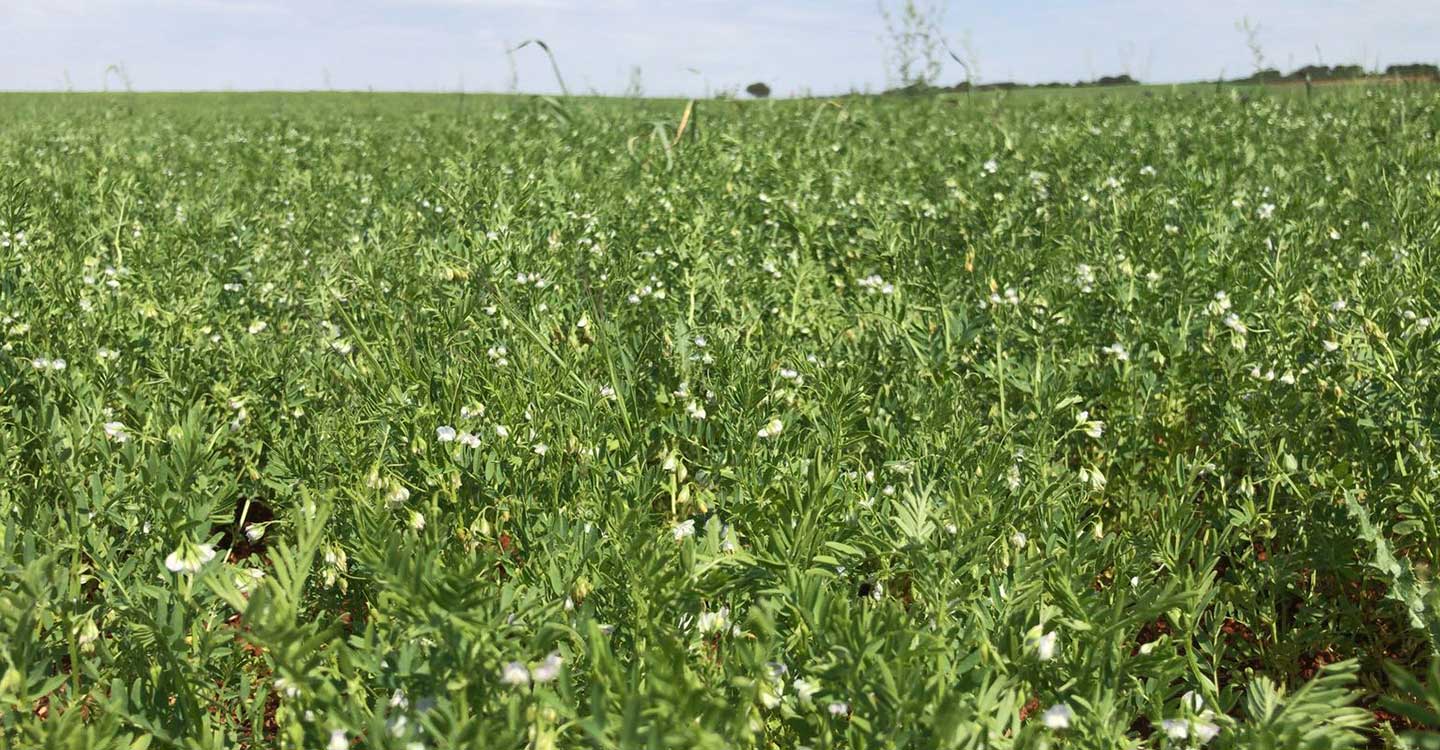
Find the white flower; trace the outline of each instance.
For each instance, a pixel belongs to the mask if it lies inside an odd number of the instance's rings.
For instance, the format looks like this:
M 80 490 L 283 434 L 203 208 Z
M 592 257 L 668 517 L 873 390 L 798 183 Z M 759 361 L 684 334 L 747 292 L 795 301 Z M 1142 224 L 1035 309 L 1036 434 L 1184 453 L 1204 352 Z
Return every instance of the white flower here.
M 1197 741 L 1201 744 L 1206 744 L 1215 738 L 1220 733 L 1220 727 L 1216 724 L 1207 720 L 1203 717 L 1192 722 L 1191 728 Z
M 863 278 L 856 279 L 857 286 L 865 289 L 872 293 L 879 293 L 885 295 L 893 294 L 895 288 L 893 284 L 887 282 L 879 275 L 873 274 Z
M 1259 219 L 1266 220 L 1271 218 L 1275 209 L 1275 205 L 1270 203 L 1262 203 L 1257 209 L 1256 214 Z
M 616 400 L 617 396 L 615 389 L 608 385 L 603 385 L 599 387 L 599 395 L 603 398 L 609 400 Z
M 212 545 L 207 544 L 193 545 L 183 542 L 181 546 L 171 553 L 165 559 L 166 568 L 175 573 L 196 573 L 207 563 L 216 558 L 216 553 Z
M 266 529 L 264 524 L 251 524 L 245 530 L 245 536 L 251 543 L 259 541 L 264 536 Z
M 772 419 L 763 427 L 757 433 L 757 437 L 768 439 L 779 435 L 784 430 L 784 425 L 782 421 L 778 419 Z
M 798 698 L 804 703 L 809 703 L 820 688 L 818 683 L 797 677 L 793 682 L 793 687 Z
M 503 439 L 509 437 L 510 433 L 509 429 L 505 425 L 499 424 L 494 425 L 494 431 L 497 437 Z
M 696 530 L 695 528 L 696 524 L 694 519 L 688 519 L 675 525 L 672 530 L 674 539 L 678 542 L 694 535 Z
M 1339 312 L 1345 310 L 1347 306 L 1347 301 L 1343 299 L 1338 299 L 1329 306 L 1332 311 Z
M 692 418 L 698 420 L 702 420 L 706 419 L 708 415 L 704 407 L 695 401 L 690 401 L 686 407 L 687 414 Z
M 1024 533 L 1020 531 L 1016 531 L 1011 536 L 1009 540 L 1012 545 L 1013 546 L 1018 549 L 1023 549 L 1027 545 L 1028 539 Z
M 998 162 L 993 158 L 986 161 L 983 165 L 984 171 L 989 174 L 995 174 L 998 170 Z
M 261 333 L 268 327 L 268 323 L 262 320 L 256 320 L 249 324 L 247 331 L 252 335 Z
M 437 428 L 436 433 L 438 442 L 446 443 L 455 441 L 457 437 L 457 431 L 451 426 L 445 425 Z
M 501 682 L 512 687 L 523 687 L 528 685 L 530 681 L 530 675 L 525 665 L 517 661 L 511 661 L 502 668 L 501 675 Z
M 1100 439 L 1104 433 L 1105 425 L 1103 421 L 1095 420 L 1087 423 L 1084 430 L 1086 435 L 1093 439 Z
M 327 746 L 328 750 L 348 750 L 350 744 L 345 731 L 337 729 L 332 731 L 329 741 Z
M 1171 739 L 1182 740 L 1187 738 L 1189 734 L 1189 726 L 1187 721 L 1183 719 L 1166 719 L 1161 722 L 1165 734 Z
M 1058 645 L 1058 632 L 1052 631 L 1031 639 L 1031 644 L 1035 649 L 1039 660 L 1043 662 L 1048 661 L 1054 658 Z
M 299 697 L 300 691 L 300 687 L 286 677 L 281 677 L 273 680 L 273 685 L 274 689 L 286 697 L 291 698 Z
M 1232 312 L 1226 315 L 1223 319 L 1223 324 L 1236 333 L 1242 335 L 1248 334 L 1248 328 L 1240 319 L 1236 314 Z
M 779 375 L 783 378 L 793 380 L 798 377 L 798 373 L 796 370 L 788 368 L 781 368 L 779 371 Z
M 124 424 L 118 421 L 110 421 L 103 424 L 103 429 L 107 437 L 111 440 L 118 443 L 125 443 L 129 438 Z
M 256 582 L 264 579 L 266 574 L 263 570 L 256 568 L 237 568 L 233 570 L 235 583 L 238 589 L 243 593 L 249 593 Z
M 480 438 L 476 435 L 467 431 L 459 434 L 457 440 L 464 446 L 470 448 L 478 448 L 480 444 Z
M 460 413 L 461 418 L 467 420 L 485 415 L 485 408 L 482 404 L 478 404 L 462 406 Z
M 537 684 L 541 684 L 551 682 L 558 678 L 561 669 L 562 659 L 558 653 L 551 653 L 542 663 L 532 669 L 530 675 L 532 680 Z
M 1078 474 L 1079 478 L 1082 483 L 1088 483 L 1094 491 L 1098 491 L 1103 490 L 1107 484 L 1107 480 L 1103 473 L 1098 469 L 1091 467 L 1080 467 Z
M 403 709 L 408 708 L 409 702 L 405 692 L 401 689 L 397 689 L 393 692 L 389 702 L 389 707 Z
M 729 626 L 729 607 L 723 607 L 716 611 L 701 612 L 696 621 L 696 628 L 702 634 L 711 634 L 723 631 Z
M 1103 347 L 1101 351 L 1114 357 L 1119 361 L 1129 361 L 1129 354 L 1121 343 L 1117 342 L 1110 345 Z
M 845 702 L 840 702 L 833 702 L 828 705 L 828 711 L 832 716 L 839 717 L 847 716 L 850 712 L 850 705 Z
M 532 447 L 532 452 L 538 456 L 544 456 L 548 450 L 548 446 L 544 443 L 535 443 Z
M 782 702 L 784 690 L 783 676 L 789 671 L 784 664 L 776 662 L 769 662 L 770 672 L 764 681 L 760 682 L 760 701 L 765 708 L 774 709 Z
M 1331 340 L 1325 340 L 1321 343 L 1326 352 L 1335 352 L 1340 348 L 1340 344 L 1338 342 Z
M 426 520 L 423 514 L 418 511 L 411 510 L 409 520 L 409 524 L 412 529 L 417 532 L 422 531 L 425 527 Z
M 385 499 L 386 504 L 391 507 L 399 506 L 405 503 L 410 497 L 410 493 L 408 489 L 402 485 L 396 484 L 387 495 Z
M 1064 702 L 1053 705 L 1042 714 L 1042 720 L 1045 726 L 1053 730 L 1066 729 L 1070 727 L 1075 712 Z
M 693 340 L 693 344 L 698 348 L 705 348 L 707 345 L 707 338 L 701 335 L 696 335 Z

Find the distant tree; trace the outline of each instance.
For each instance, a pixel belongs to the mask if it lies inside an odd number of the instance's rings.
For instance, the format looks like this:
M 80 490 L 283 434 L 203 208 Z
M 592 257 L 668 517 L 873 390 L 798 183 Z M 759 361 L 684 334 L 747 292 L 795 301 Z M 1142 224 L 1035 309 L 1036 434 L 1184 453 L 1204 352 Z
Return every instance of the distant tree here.
M 755 82 L 746 87 L 745 91 L 754 98 L 761 99 L 767 98 L 771 95 L 771 90 L 769 86 L 762 82 Z
M 1440 78 L 1440 68 L 1433 64 L 1412 63 L 1391 65 L 1384 70 L 1386 75 L 1393 76 L 1434 79 Z
M 1138 85 L 1138 81 L 1128 74 L 1122 74 L 1117 76 L 1103 76 L 1094 81 L 1093 85 L 1105 87 L 1105 86 Z

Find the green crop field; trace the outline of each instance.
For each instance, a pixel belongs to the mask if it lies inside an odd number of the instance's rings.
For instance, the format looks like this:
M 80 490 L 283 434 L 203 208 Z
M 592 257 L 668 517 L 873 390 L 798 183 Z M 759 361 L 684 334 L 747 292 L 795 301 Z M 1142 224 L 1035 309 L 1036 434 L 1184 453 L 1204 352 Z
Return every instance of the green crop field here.
M 1313 95 L 1204 86 L 1113 95 L 866 98 L 745 103 L 378 94 L 0 95 L 0 748 L 1238 748 L 1435 747 L 1440 723 L 1440 595 L 1431 581 L 1440 543 L 1440 90 L 1430 87 L 1344 88 Z

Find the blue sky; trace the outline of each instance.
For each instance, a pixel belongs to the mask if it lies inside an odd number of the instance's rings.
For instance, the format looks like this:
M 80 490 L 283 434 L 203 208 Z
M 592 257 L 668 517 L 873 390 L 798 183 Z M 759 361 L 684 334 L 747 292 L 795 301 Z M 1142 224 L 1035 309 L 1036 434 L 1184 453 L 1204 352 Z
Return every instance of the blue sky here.
M 504 49 L 537 36 L 552 44 L 572 92 L 621 93 L 638 65 L 647 95 L 702 95 L 763 79 L 779 94 L 883 88 L 888 82 L 876 0 L 145 0 L 0 0 L 0 90 L 62 90 L 100 89 L 106 65 L 123 62 L 136 90 L 348 89 L 505 91 L 511 80 Z M 979 60 L 981 80 L 1066 81 L 1127 72 L 1146 81 L 1184 81 L 1250 72 L 1250 54 L 1234 22 L 1247 16 L 1257 23 L 1269 63 L 1288 70 L 1321 57 L 1327 63 L 1440 62 L 1440 0 L 951 0 L 944 27 L 956 49 L 967 35 Z M 553 76 L 538 49 L 515 53 L 520 91 L 555 91 Z M 949 82 L 963 77 L 953 64 L 943 76 Z

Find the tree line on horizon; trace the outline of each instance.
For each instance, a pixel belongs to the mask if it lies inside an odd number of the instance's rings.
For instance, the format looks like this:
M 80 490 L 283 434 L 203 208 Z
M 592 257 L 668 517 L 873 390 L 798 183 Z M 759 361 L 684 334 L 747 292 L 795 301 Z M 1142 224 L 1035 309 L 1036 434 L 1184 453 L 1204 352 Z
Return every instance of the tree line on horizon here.
M 1199 82 L 1243 85 L 1250 84 L 1329 82 L 1352 80 L 1396 78 L 1410 81 L 1440 82 L 1440 66 L 1427 63 L 1406 63 L 1387 66 L 1383 71 L 1367 71 L 1362 65 L 1307 65 L 1286 73 L 1274 68 L 1265 68 L 1245 77 Z M 1052 89 L 1131 86 L 1144 83 L 1128 74 L 1102 76 L 1089 81 L 1026 83 L 1007 81 L 973 83 L 967 80 L 948 86 L 938 86 L 919 81 L 885 90 L 882 95 L 906 95 L 1023 89 Z

